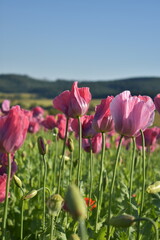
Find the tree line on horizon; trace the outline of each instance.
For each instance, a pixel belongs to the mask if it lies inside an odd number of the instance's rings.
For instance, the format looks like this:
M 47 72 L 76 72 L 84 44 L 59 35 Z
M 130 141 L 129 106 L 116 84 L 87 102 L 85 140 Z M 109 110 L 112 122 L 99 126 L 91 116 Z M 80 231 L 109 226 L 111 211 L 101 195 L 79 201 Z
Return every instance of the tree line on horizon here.
M 51 81 L 35 79 L 26 75 L 10 74 L 0 74 L 0 93 L 25 93 L 36 94 L 38 98 L 47 98 L 52 99 L 66 89 L 70 90 L 70 89 L 74 81 L 59 79 L 55 81 Z M 113 81 L 83 81 L 79 82 L 78 87 L 89 87 L 92 94 L 92 99 L 99 99 L 106 98 L 109 94 L 114 96 L 121 92 L 125 90 L 130 90 L 133 95 L 148 95 L 153 98 L 156 94 L 160 92 L 160 77 L 139 77 L 135 78 L 122 79 Z

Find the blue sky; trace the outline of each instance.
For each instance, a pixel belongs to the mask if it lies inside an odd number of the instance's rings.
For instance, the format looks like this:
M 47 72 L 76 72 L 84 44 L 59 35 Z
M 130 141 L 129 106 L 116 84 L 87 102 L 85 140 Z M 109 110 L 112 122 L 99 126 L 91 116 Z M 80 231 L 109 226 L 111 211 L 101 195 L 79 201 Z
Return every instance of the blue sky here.
M 37 78 L 53 80 L 60 78 L 79 80 L 110 80 L 114 79 L 138 76 L 160 76 L 160 0 L 112 0 L 27 0 L 0 0 L 0 28 L 1 32 L 0 43 L 0 73 L 12 73 L 25 74 Z

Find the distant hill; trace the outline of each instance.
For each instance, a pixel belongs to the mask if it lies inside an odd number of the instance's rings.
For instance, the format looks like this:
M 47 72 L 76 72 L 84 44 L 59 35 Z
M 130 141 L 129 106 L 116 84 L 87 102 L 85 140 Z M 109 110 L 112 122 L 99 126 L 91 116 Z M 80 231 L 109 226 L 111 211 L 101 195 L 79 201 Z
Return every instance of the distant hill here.
M 107 95 L 115 95 L 125 90 L 130 90 L 133 95 L 148 95 L 154 97 L 158 93 L 160 93 L 160 77 L 139 77 L 135 78 L 123 79 L 112 81 L 85 81 L 79 82 L 78 87 L 89 87 L 93 98 L 101 99 L 107 97 Z M 63 91 L 66 90 L 70 90 L 72 85 L 73 81 L 63 80 L 60 79 L 55 81 L 50 81 L 35 79 L 25 75 L 11 74 L 0 74 L 0 93 L 29 93 L 36 94 L 38 98 L 53 98 Z

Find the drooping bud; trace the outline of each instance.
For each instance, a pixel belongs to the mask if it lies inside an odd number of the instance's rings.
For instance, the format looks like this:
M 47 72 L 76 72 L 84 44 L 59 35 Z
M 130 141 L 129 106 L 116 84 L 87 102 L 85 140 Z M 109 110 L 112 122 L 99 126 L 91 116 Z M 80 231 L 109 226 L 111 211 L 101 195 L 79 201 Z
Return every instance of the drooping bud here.
M 47 201 L 47 206 L 50 214 L 53 215 L 57 215 L 60 211 L 61 210 L 63 201 L 64 201 L 62 197 L 58 194 L 53 194 Z
M 68 148 L 70 152 L 73 152 L 74 150 L 74 146 L 73 139 L 72 138 L 68 138 Z
M 33 190 L 29 192 L 21 199 L 25 200 L 30 199 L 36 196 L 38 192 L 37 190 Z
M 19 177 L 18 177 L 15 175 L 13 176 L 14 180 L 15 183 L 18 188 L 22 188 L 22 182 Z
M 134 223 L 135 217 L 130 215 L 129 215 L 125 214 L 127 215 L 122 215 L 114 217 L 111 218 L 109 222 L 109 224 L 115 227 L 120 227 L 125 228 L 129 227 Z
M 39 136 L 37 141 L 38 143 L 38 145 L 39 153 L 44 156 L 46 153 L 46 147 L 44 141 L 44 139 L 40 136 Z
M 69 211 L 72 215 L 74 217 L 77 219 L 85 219 L 87 216 L 86 204 L 84 200 L 79 191 L 78 187 L 73 184 L 71 184 L 68 188 L 65 199 L 65 202 Z
M 69 239 L 70 240 L 80 240 L 80 239 L 77 234 L 72 234 Z
M 152 194 L 160 192 L 160 181 L 157 181 L 153 184 L 148 186 L 147 191 L 146 189 L 147 192 Z

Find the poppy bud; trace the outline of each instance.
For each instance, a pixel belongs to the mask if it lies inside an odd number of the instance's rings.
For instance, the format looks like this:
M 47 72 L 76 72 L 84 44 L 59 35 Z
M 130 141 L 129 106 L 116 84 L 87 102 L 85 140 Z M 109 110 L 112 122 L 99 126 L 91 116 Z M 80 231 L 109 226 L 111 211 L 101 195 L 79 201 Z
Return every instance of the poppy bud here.
M 148 186 L 147 191 L 146 189 L 147 192 L 152 194 L 160 192 L 160 181 L 157 181 L 153 184 Z
M 47 206 L 50 213 L 50 214 L 55 215 L 61 210 L 62 206 L 63 198 L 58 194 L 53 194 L 48 200 L 47 202 Z
M 53 136 L 57 136 L 57 135 L 59 131 L 57 127 L 56 126 L 53 130 Z
M 33 190 L 31 191 L 25 195 L 22 199 L 25 200 L 30 199 L 37 195 L 38 191 L 37 190 Z
M 73 152 L 74 150 L 74 146 L 73 139 L 72 138 L 68 138 L 68 148 L 70 152 Z
M 66 204 L 69 211 L 72 215 L 74 217 L 78 219 L 85 219 L 87 216 L 86 204 L 84 200 L 79 191 L 78 187 L 73 184 L 71 184 L 68 188 L 65 199 Z
M 130 215 L 119 215 L 121 216 L 112 217 L 109 222 L 109 224 L 115 227 L 120 227 L 125 228 L 129 227 L 134 223 L 135 217 Z
M 18 178 L 15 174 L 13 177 L 16 185 L 17 187 L 22 188 L 22 182 L 19 177 Z
M 38 143 L 38 145 L 39 153 L 44 156 L 46 153 L 46 147 L 44 141 L 44 139 L 40 136 L 39 136 L 37 141 Z
M 69 239 L 70 240 L 80 240 L 80 239 L 77 234 L 72 234 Z

